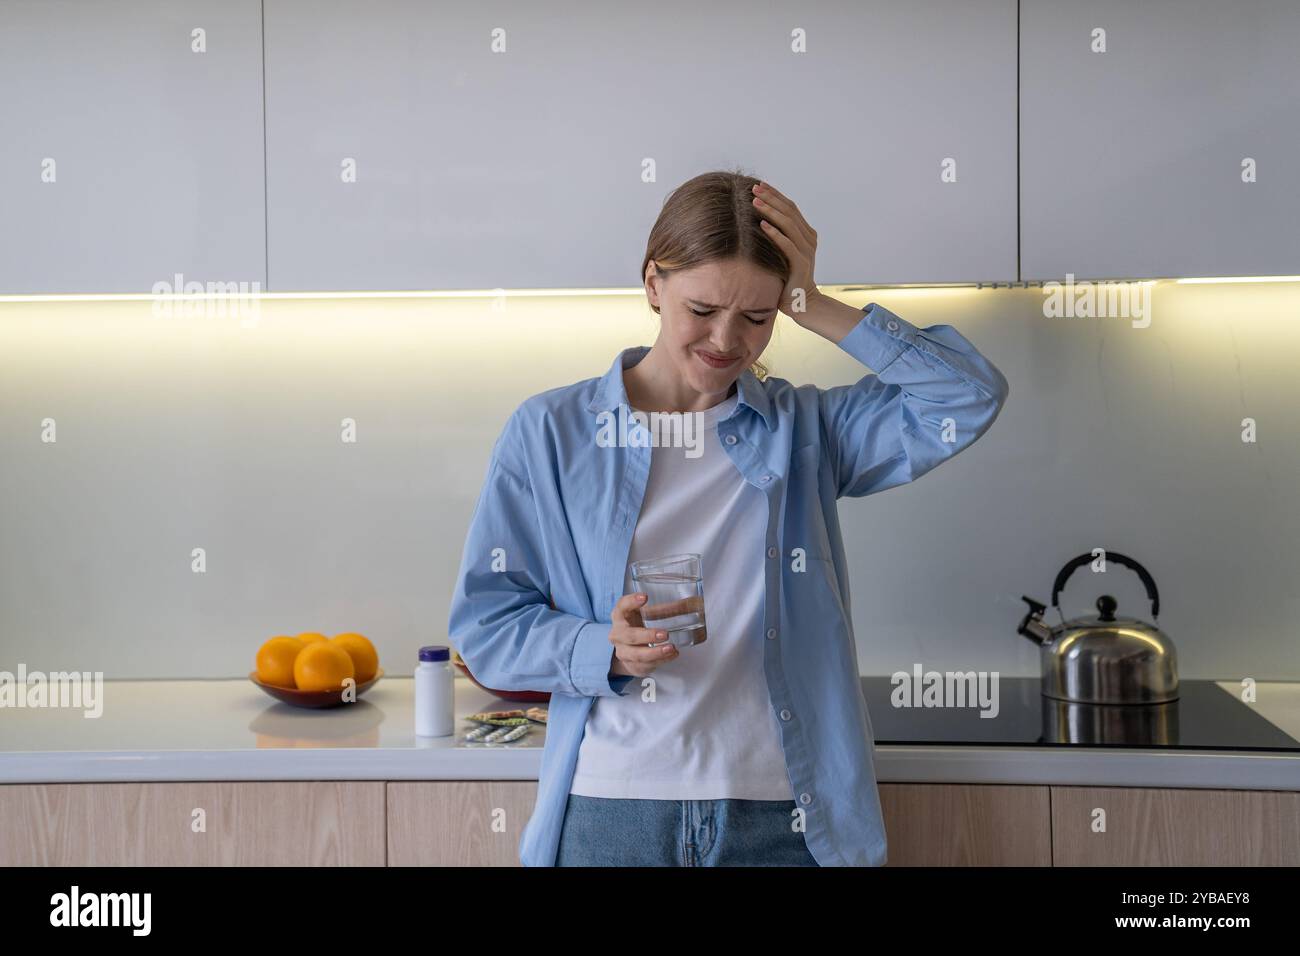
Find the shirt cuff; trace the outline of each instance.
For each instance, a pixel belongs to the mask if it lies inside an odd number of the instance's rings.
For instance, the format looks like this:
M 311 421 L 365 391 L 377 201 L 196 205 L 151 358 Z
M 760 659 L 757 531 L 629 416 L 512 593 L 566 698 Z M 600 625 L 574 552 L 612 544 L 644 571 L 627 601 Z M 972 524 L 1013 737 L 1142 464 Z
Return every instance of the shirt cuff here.
M 570 680 L 579 693 L 586 696 L 623 696 L 626 684 L 632 679 L 631 675 L 610 675 L 614 650 L 609 638 L 611 624 L 607 622 L 588 622 L 582 626 L 575 641 L 570 668 Z
M 874 302 L 864 307 L 862 320 L 840 341 L 839 346 L 860 362 L 878 374 L 882 372 L 910 346 L 914 345 L 914 337 L 919 331 L 916 327 L 884 307 Z

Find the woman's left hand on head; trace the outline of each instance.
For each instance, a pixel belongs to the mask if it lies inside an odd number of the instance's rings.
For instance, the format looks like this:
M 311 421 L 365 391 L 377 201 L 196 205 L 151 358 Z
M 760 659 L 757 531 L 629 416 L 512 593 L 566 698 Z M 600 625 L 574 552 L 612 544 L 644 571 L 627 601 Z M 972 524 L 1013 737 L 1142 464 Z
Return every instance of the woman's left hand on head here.
M 815 283 L 814 270 L 817 233 L 807 222 L 793 201 L 765 181 L 755 185 L 753 203 L 756 209 L 764 218 L 762 228 L 789 260 L 791 271 L 779 305 L 780 310 L 800 324 L 805 305 L 820 294 Z

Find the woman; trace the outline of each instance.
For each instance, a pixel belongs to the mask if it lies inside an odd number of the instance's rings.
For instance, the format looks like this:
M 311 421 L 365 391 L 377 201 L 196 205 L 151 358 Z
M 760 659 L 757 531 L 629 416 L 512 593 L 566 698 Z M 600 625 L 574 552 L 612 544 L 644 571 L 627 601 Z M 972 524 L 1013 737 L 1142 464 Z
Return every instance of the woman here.
M 641 274 L 650 305 L 662 318 L 655 345 L 621 351 L 605 375 L 535 395 L 517 407 L 497 440 L 469 531 L 450 615 L 450 635 L 471 672 L 486 686 L 551 692 L 537 803 L 519 844 L 523 865 L 882 865 L 887 852 L 873 762 L 873 737 L 859 679 L 837 498 L 860 497 L 913 480 L 974 442 L 995 420 L 1008 394 L 1006 379 L 964 337 L 945 324 L 919 330 L 875 302 L 859 310 L 819 292 L 813 277 L 817 235 L 791 200 L 770 185 L 735 172 L 699 175 L 672 192 L 650 234 Z M 678 649 L 639 616 L 646 597 L 633 591 L 627 565 L 634 560 L 690 552 L 702 555 L 706 641 Z M 875 370 L 852 385 L 822 389 L 770 377 L 759 362 L 780 311 Z M 628 422 L 628 407 L 642 413 L 680 413 L 679 448 Z

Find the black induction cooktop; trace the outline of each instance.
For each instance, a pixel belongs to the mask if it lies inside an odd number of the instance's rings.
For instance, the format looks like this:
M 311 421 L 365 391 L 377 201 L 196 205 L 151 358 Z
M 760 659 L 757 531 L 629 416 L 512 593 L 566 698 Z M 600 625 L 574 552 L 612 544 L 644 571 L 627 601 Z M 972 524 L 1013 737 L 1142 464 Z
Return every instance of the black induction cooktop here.
M 993 713 L 993 708 L 975 704 L 963 707 L 895 707 L 890 701 L 895 686 L 889 677 L 862 677 L 862 684 L 876 743 L 999 746 L 1045 746 L 1158 748 L 1243 751 L 1300 751 L 1300 742 L 1257 714 L 1251 708 L 1210 680 L 1182 680 L 1178 701 L 1156 705 L 1099 705 L 1069 704 L 1041 696 L 1038 678 L 1000 677 L 998 684 L 996 715 L 982 718 L 981 710 Z

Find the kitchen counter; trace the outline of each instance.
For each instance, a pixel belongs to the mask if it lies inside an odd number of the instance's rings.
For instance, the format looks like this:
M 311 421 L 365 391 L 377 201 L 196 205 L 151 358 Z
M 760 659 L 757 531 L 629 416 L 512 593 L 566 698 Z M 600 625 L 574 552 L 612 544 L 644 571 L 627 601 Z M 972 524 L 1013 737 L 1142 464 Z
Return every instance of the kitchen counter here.
M 105 681 L 102 716 L 87 719 L 77 708 L 0 709 L 0 783 L 251 780 L 537 780 L 546 728 L 537 724 L 523 740 L 503 745 L 464 742 L 470 712 L 519 706 L 486 693 L 464 678 L 455 679 L 457 733 L 443 738 L 419 738 L 413 732 L 413 679 L 385 676 L 355 704 L 328 710 L 306 710 L 275 702 L 246 680 Z M 1066 747 L 879 744 L 874 758 L 879 782 L 982 783 L 1179 788 L 1300 790 L 1300 752 L 1250 752 Z M 1300 738 L 1300 683 L 1259 683 L 1259 701 L 1251 709 L 1292 737 Z M 1237 693 L 1238 685 L 1222 681 L 1224 693 Z

